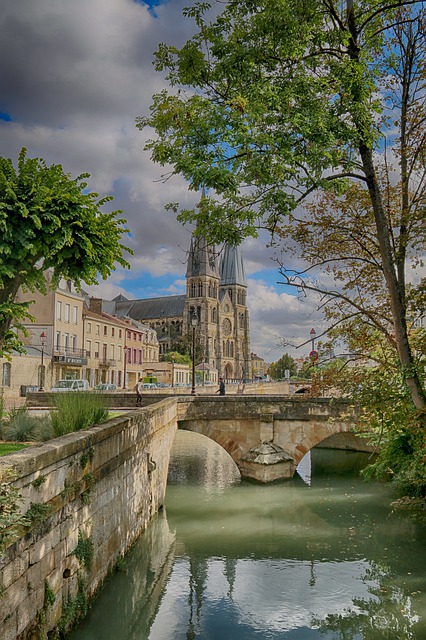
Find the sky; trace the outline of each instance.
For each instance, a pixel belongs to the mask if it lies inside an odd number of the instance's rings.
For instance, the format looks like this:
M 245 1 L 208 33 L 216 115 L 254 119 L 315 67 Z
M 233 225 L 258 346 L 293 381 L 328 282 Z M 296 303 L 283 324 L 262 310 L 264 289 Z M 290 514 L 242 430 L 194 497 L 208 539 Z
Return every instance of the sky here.
M 59 164 L 74 177 L 85 172 L 90 173 L 89 188 L 101 196 L 113 195 L 112 208 L 123 210 L 131 234 L 123 240 L 135 253 L 129 259 L 131 270 L 118 269 L 97 287 L 87 287 L 90 294 L 110 299 L 121 293 L 130 299 L 185 293 L 186 257 L 192 230 L 177 222 L 173 213 L 165 210 L 165 203 L 178 202 L 185 207 L 194 205 L 201 195 L 189 191 L 184 180 L 177 176 L 165 183 L 160 180 L 164 169 L 152 162 L 143 145 L 150 132 L 140 132 L 135 125 L 135 117 L 148 114 L 152 95 L 167 85 L 165 78 L 153 69 L 153 53 L 161 42 L 181 46 L 192 35 L 193 23 L 182 16 L 182 10 L 192 0 L 171 0 L 151 6 L 139 0 L 0 0 L 0 142 L 1 156 L 12 158 L 15 163 L 21 148 L 26 146 L 29 157 L 41 157 L 49 164 Z M 277 361 L 286 351 L 295 357 L 306 356 L 310 351 L 309 334 L 312 327 L 321 333 L 321 320 L 314 300 L 300 299 L 283 288 L 272 250 L 265 247 L 265 239 L 247 240 L 241 247 L 247 276 L 252 350 L 268 362 Z

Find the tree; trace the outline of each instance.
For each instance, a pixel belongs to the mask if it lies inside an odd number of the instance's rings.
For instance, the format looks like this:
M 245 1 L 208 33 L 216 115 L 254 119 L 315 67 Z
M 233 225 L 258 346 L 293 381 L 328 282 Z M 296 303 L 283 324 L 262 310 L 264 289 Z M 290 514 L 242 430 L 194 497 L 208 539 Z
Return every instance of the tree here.
M 195 20 L 198 32 L 180 49 L 162 44 L 156 54 L 156 69 L 167 71 L 171 89 L 154 96 L 150 116 L 138 118 L 138 127 L 153 127 L 157 135 L 146 144 L 155 162 L 173 167 L 168 175 L 181 173 L 195 191 L 205 186 L 210 191 L 199 210 L 179 212 L 180 221 L 197 221 L 197 230 L 210 241 L 240 242 L 245 236 L 256 236 L 260 227 L 267 228 L 275 240 L 285 235 L 284 225 L 299 215 L 298 239 L 303 241 L 303 215 L 299 207 L 317 195 L 334 198 L 336 203 L 353 189 L 362 194 L 363 210 L 368 212 L 368 233 L 365 237 L 361 217 L 346 218 L 347 232 L 369 258 L 363 263 L 374 267 L 380 281 L 376 295 L 382 307 L 388 305 L 390 313 L 381 321 L 397 352 L 398 363 L 415 408 L 423 414 L 426 403 L 425 393 L 408 338 L 407 264 L 419 260 L 424 247 L 424 230 L 416 236 L 425 208 L 426 73 L 425 68 L 425 2 L 418 0 L 288 0 L 229 0 L 221 14 L 208 23 L 209 4 L 198 2 L 184 12 Z M 318 287 L 325 303 L 337 300 L 334 283 Z M 372 322 L 367 307 L 352 308 L 359 326 Z M 352 265 L 361 258 L 341 250 L 338 255 L 341 265 L 347 257 Z M 391 185 L 396 191 L 394 205 L 389 210 L 388 197 Z M 345 295 L 346 275 L 342 273 L 339 293 Z M 299 277 L 291 282 L 303 290 L 306 280 Z M 339 208 L 335 207 L 331 219 L 336 226 L 339 219 Z M 348 317 L 347 308 L 336 324 Z M 177 203 L 169 205 L 177 211 Z
M 0 356 L 20 347 L 20 342 L 14 329 L 19 328 L 23 319 L 31 317 L 28 311 L 28 303 L 16 303 L 15 299 L 20 286 L 25 290 L 45 292 L 47 286 L 44 274 L 47 269 L 53 270 L 51 286 L 56 287 L 61 277 L 72 280 L 78 287 L 81 283 L 96 284 L 99 276 L 105 279 L 114 269 L 114 263 L 129 266 L 122 256 L 123 250 L 129 251 L 120 242 L 121 237 L 127 230 L 124 226 L 125 220 L 116 218 L 122 212 L 102 213 L 100 208 L 112 198 L 108 197 L 98 199 L 98 193 L 86 193 L 88 174 L 83 174 L 74 179 L 64 172 L 60 165 L 47 166 L 43 159 L 28 159 L 24 148 L 19 155 L 17 171 L 10 159 L 0 157 Z
M 271 364 L 269 371 L 271 378 L 276 379 L 274 380 L 284 379 L 286 370 L 290 371 L 290 376 L 295 376 L 297 372 L 297 369 L 295 361 L 289 354 L 285 353 L 278 361 Z

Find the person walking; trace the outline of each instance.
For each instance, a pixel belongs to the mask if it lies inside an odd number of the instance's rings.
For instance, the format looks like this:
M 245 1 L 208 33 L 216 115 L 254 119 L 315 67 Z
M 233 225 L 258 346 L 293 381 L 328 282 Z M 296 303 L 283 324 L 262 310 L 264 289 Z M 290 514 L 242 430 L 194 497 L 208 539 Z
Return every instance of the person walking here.
M 216 393 L 219 393 L 219 395 L 224 396 L 225 396 L 225 383 L 222 377 L 220 377 L 219 380 L 219 388 Z
M 135 386 L 136 394 L 137 394 L 136 399 L 136 406 L 141 406 L 142 400 L 142 398 L 143 378 L 141 376 Z

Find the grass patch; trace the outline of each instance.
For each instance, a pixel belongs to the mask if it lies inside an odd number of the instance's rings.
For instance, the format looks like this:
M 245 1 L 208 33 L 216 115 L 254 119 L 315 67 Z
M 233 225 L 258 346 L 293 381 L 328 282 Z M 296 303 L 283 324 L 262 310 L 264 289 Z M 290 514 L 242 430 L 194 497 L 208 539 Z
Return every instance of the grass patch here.
M 1 442 L 0 443 L 0 456 L 3 456 L 12 453 L 25 448 L 29 445 L 19 443 Z

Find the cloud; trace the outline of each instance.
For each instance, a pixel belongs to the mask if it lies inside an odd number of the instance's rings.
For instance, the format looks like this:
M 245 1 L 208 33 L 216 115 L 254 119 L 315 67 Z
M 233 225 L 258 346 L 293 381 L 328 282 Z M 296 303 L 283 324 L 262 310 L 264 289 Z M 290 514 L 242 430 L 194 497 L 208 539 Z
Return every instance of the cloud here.
M 178 223 L 174 215 L 165 210 L 165 203 L 179 201 L 183 207 L 195 206 L 200 196 L 188 190 L 186 182 L 177 176 L 163 182 L 162 174 L 167 170 L 153 163 L 143 146 L 150 132 L 136 130 L 135 117 L 148 114 L 152 95 L 166 85 L 165 78 L 153 69 L 153 54 L 161 41 L 181 46 L 190 36 L 194 26 L 191 20 L 182 19 L 182 10 L 188 0 L 176 0 L 157 6 L 153 15 L 145 3 L 128 0 L 23 0 L 16 2 L 0 0 L 0 98 L 2 155 L 16 159 L 22 147 L 27 147 L 29 157 L 41 157 L 49 164 L 59 164 L 74 177 L 86 171 L 90 173 L 89 188 L 102 196 L 113 195 L 114 199 L 104 210 L 122 210 L 132 234 L 122 239 L 135 253 L 129 257 L 130 271 L 118 268 L 105 283 L 89 292 L 109 299 L 121 293 L 129 298 L 180 293 L 184 291 L 185 262 L 191 231 Z M 249 285 L 249 301 L 251 312 L 252 346 L 257 353 L 273 356 L 280 337 L 297 340 L 304 332 L 301 304 L 290 296 L 279 293 L 273 282 L 278 278 L 273 251 L 265 248 L 266 236 L 258 240 L 247 240 L 242 247 L 247 272 L 252 278 Z

